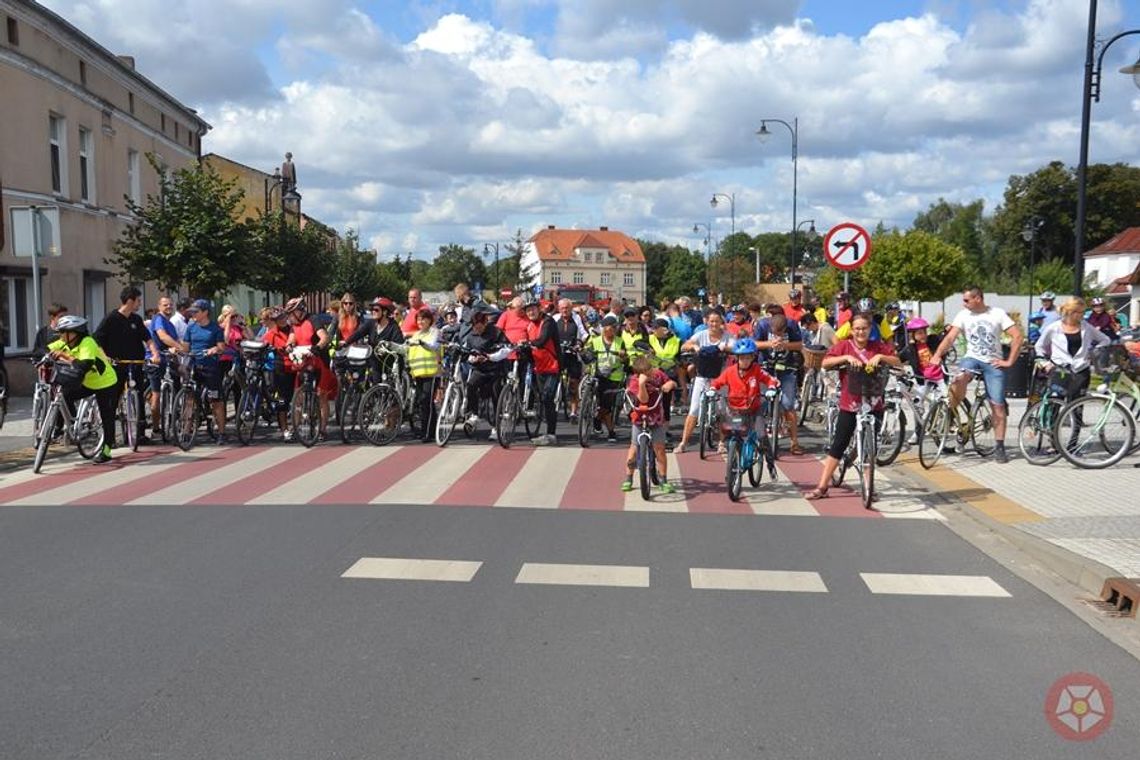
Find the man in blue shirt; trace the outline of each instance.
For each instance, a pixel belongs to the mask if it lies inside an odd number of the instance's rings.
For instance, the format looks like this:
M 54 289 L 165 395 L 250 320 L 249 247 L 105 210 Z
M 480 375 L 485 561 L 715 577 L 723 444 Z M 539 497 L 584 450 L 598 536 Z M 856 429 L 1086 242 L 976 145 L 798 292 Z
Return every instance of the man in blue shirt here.
M 207 388 L 217 432 L 216 441 L 218 445 L 224 444 L 225 411 L 221 399 L 222 378 L 219 367 L 219 356 L 225 350 L 224 335 L 220 326 L 211 317 L 209 300 L 199 299 L 191 304 L 190 317 L 185 339 L 182 343 L 183 350 L 190 353 L 194 362 L 193 369 L 195 380 Z
M 153 342 L 160 352 L 161 360 L 159 364 L 148 364 L 145 368 L 152 394 L 151 401 L 152 431 L 157 431 L 161 429 L 160 410 L 160 401 L 161 381 L 169 361 L 167 352 L 183 353 L 177 337 L 177 330 L 172 320 L 174 313 L 174 304 L 172 298 L 164 296 L 159 299 L 157 311 L 150 321 L 150 331 Z M 174 431 L 167 431 L 169 435 Z

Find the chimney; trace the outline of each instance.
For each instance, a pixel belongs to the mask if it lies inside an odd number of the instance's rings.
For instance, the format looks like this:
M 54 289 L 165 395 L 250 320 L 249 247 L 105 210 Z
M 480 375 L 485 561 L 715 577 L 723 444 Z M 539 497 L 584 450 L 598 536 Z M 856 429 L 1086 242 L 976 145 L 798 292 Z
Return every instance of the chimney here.
M 607 231 L 609 230 L 608 226 L 601 226 L 600 229 L 600 231 Z
M 136 68 L 135 63 L 135 59 L 133 56 L 123 55 L 116 56 L 120 63 L 127 67 L 133 71 Z
M 556 229 L 555 225 L 551 224 L 547 226 L 548 231 L 549 230 L 553 230 Z

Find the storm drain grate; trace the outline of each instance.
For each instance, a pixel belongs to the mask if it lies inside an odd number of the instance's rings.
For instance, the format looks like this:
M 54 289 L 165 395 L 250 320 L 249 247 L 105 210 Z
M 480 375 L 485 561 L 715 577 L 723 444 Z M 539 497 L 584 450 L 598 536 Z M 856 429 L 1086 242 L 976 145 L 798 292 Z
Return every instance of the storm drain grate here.
M 1124 619 L 1130 616 L 1117 609 L 1114 604 L 1100 599 L 1080 598 L 1079 602 L 1099 613 L 1104 617 L 1118 619 Z
M 1106 609 L 1115 611 L 1117 617 L 1137 618 L 1137 609 L 1140 604 L 1140 579 L 1133 579 L 1118 577 L 1106 579 L 1102 589 L 1100 602 Z

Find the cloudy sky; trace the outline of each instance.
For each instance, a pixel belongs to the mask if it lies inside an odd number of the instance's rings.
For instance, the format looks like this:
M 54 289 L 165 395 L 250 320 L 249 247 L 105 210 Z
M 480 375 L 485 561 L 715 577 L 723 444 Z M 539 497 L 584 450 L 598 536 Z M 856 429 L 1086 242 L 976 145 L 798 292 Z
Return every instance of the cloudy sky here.
M 384 257 L 409 251 L 428 258 L 447 241 L 473 246 L 553 224 L 563 227 L 611 226 L 639 237 L 702 247 L 704 232 L 693 234 L 694 223 L 711 224 L 715 238 L 729 234 L 730 204 L 709 207 L 712 193 L 735 194 L 735 228 L 753 233 L 791 229 L 792 214 L 791 135 L 777 123 L 765 143 L 754 134 L 766 117 L 799 122 L 799 216 L 825 229 L 840 221 L 906 226 L 938 197 L 966 201 L 984 197 L 991 211 L 1011 174 L 1028 173 L 1054 158 L 1076 165 L 1088 0 L 410 0 L 322 0 L 318 3 L 258 0 L 46 0 L 46 4 L 115 52 L 135 55 L 141 72 L 199 111 L 214 126 L 203 148 L 271 172 L 292 150 L 306 212 L 340 229 L 353 228 Z M 1137 59 L 1139 36 L 1118 41 L 1108 53 L 1101 103 L 1094 105 L 1090 160 L 1136 162 L 1140 140 L 1140 90 L 1117 69 Z M 1098 32 L 1103 37 L 1140 26 L 1137 0 L 1100 0 Z

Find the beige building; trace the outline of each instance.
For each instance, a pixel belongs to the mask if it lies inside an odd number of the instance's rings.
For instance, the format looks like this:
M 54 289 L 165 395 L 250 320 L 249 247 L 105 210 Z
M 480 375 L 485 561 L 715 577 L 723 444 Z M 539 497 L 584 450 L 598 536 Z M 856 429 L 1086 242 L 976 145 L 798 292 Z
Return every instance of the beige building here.
M 544 292 L 554 291 L 563 286 L 576 285 L 589 285 L 608 291 L 609 296 L 628 303 L 646 304 L 646 261 L 640 245 L 632 237 L 604 226 L 596 230 L 558 229 L 551 225 L 530 237 L 521 258 L 522 271 L 534 273 L 536 282 L 540 282 Z
M 33 342 L 37 319 L 34 303 L 31 250 L 38 240 L 41 304 L 58 301 L 95 322 L 118 303 L 119 283 L 105 261 L 129 219 L 125 196 L 144 203 L 147 195 L 157 192 L 157 177 L 146 159 L 149 153 L 170 170 L 192 165 L 199 159 L 202 137 L 211 127 L 194 112 L 137 72 L 132 58 L 114 55 L 58 15 L 31 0 L 0 0 L 0 210 L 0 310 L 7 356 L 25 354 Z M 8 362 L 17 392 L 28 376 L 24 363 Z M 150 306 L 158 296 L 150 286 L 144 300 Z

